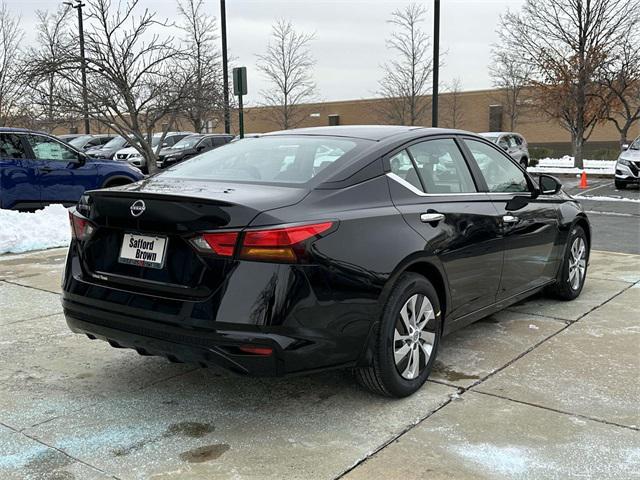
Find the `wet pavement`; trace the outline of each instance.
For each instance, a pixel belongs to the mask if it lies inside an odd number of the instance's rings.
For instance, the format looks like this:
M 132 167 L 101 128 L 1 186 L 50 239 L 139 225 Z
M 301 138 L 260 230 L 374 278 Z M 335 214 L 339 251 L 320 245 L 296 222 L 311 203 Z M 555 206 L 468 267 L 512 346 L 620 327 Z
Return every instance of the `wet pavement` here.
M 359 389 L 348 372 L 340 371 L 292 378 L 260 379 L 240 377 L 215 368 L 203 369 L 111 348 L 108 344 L 70 333 L 65 325 L 58 296 L 64 249 L 0 258 L 0 479 L 201 479 L 232 478 L 264 479 L 405 478 L 519 479 L 574 478 L 621 479 L 640 478 L 640 291 L 640 256 L 594 251 L 583 296 L 573 302 L 557 302 L 539 295 L 444 338 L 433 377 L 418 394 L 404 400 L 388 400 Z

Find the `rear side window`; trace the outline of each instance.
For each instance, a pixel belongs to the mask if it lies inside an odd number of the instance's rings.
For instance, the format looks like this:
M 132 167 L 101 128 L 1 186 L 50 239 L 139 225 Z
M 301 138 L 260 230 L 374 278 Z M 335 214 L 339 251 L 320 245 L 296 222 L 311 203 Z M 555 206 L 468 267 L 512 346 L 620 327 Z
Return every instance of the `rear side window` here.
M 435 139 L 415 144 L 407 148 L 416 164 L 418 173 L 427 193 L 441 194 L 454 193 L 473 193 L 477 191 L 471 174 L 460 150 L 453 139 Z
M 393 156 L 390 160 L 390 166 L 391 172 L 409 183 L 419 190 L 423 190 L 418 174 L 410 157 L 406 150 L 402 150 L 402 151 Z
M 172 167 L 159 175 L 165 177 L 236 181 L 245 181 L 257 183 L 302 184 L 309 181 L 322 171 L 339 163 L 343 164 L 356 154 L 358 145 L 371 143 L 365 140 L 315 136 L 298 137 L 294 136 L 266 136 L 258 138 L 251 138 L 227 144 L 224 148 L 216 148 Z
M 479 141 L 468 139 L 464 139 L 478 165 L 487 184 L 490 192 L 528 192 L 529 188 L 525 174 L 509 158 L 497 151 L 491 146 Z
M 14 134 L 0 134 L 0 158 L 11 159 L 23 159 L 27 157 L 24 147 L 19 136 Z
M 220 146 L 224 145 L 228 142 L 226 138 L 224 137 L 213 137 L 211 138 L 212 140 L 213 146 L 217 147 Z

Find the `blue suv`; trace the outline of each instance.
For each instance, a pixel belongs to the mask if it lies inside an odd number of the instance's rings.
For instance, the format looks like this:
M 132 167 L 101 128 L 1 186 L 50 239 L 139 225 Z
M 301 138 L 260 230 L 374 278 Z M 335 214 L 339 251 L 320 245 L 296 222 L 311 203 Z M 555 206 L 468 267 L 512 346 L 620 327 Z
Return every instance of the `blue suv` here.
M 44 133 L 15 128 L 0 128 L 0 208 L 9 209 L 31 210 L 43 207 L 48 204 L 59 203 L 69 206 L 76 203 L 85 190 L 111 187 L 134 182 L 143 178 L 142 171 L 126 163 L 92 158 L 54 137 Z

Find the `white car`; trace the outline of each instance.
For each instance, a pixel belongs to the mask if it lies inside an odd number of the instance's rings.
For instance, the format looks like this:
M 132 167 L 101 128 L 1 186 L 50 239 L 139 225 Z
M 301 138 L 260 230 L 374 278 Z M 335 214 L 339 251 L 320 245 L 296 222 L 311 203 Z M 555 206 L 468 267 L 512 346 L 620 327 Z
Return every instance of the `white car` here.
M 615 166 L 615 187 L 618 189 L 623 189 L 630 184 L 640 184 L 640 136 L 634 142 L 627 146 L 625 148 L 620 155 Z
M 147 170 L 146 159 L 133 147 L 128 147 L 120 150 L 114 155 L 114 160 L 121 161 L 126 161 L 130 164 L 137 167 L 146 172 Z M 176 144 L 177 142 L 186 137 L 193 134 L 193 132 L 168 132 L 166 135 L 162 144 L 162 148 L 169 148 Z M 152 138 L 152 147 L 155 149 L 159 144 L 163 134 L 154 134 Z

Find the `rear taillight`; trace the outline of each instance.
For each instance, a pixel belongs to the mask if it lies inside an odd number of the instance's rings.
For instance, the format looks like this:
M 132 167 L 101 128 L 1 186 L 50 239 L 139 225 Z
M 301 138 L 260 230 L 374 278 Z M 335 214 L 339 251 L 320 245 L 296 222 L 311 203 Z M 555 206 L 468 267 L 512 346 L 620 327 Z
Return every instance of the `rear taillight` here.
M 321 234 L 325 233 L 334 226 L 333 222 L 318 223 L 276 228 L 247 230 L 243 233 L 235 231 L 204 233 L 190 239 L 191 244 L 202 253 L 212 253 L 224 257 L 232 257 L 236 252 L 236 245 L 238 245 L 238 257 L 247 260 L 274 262 L 294 263 L 304 260 L 307 252 L 308 241 L 318 238 Z
M 218 232 L 214 233 L 204 233 L 191 239 L 191 243 L 199 250 L 205 252 L 214 253 L 220 256 L 229 257 L 233 256 L 239 233 L 240 232 Z
M 87 239 L 92 235 L 95 230 L 95 226 L 88 220 L 80 216 L 74 212 L 70 210 L 69 215 L 71 227 L 71 232 L 74 239 L 78 240 L 83 241 Z
M 333 226 L 333 221 L 313 224 L 292 226 L 283 228 L 251 230 L 245 231 L 239 256 L 244 259 L 262 261 L 272 261 L 290 263 L 302 260 L 306 252 L 306 245 L 307 241 L 314 239 Z

